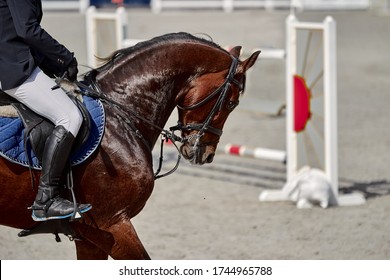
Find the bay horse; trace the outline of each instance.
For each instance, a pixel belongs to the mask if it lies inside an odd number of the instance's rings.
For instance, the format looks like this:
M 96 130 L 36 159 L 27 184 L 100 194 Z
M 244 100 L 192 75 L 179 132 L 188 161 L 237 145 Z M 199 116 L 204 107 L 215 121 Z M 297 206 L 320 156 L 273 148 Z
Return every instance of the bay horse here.
M 153 168 L 153 159 L 151 151 L 173 110 L 178 107 L 179 124 L 176 128 L 181 131 L 182 143 L 180 151 L 184 158 L 195 164 L 211 163 L 225 122 L 228 116 L 238 104 L 240 96 L 245 86 L 245 73 L 256 61 L 260 52 L 256 52 L 243 61 L 239 60 L 240 47 L 233 48 L 230 52 L 223 49 L 213 42 L 184 33 L 171 33 L 140 43 L 133 47 L 116 51 L 102 66 L 89 72 L 95 77 L 95 82 L 105 97 L 127 110 L 119 117 L 117 107 L 105 102 L 106 122 L 104 135 L 100 146 L 87 161 L 73 168 L 75 191 L 78 202 L 92 204 L 93 208 L 83 218 L 70 223 L 76 235 L 75 244 L 78 259 L 106 259 L 110 256 L 114 259 L 150 259 L 130 220 L 142 210 L 153 190 L 155 178 Z M 36 189 L 32 190 L 29 170 L 0 157 L 0 225 L 23 229 L 35 227 L 36 223 L 31 218 L 31 211 L 27 209 L 33 202 Z M 39 171 L 32 171 L 35 176 L 39 177 Z

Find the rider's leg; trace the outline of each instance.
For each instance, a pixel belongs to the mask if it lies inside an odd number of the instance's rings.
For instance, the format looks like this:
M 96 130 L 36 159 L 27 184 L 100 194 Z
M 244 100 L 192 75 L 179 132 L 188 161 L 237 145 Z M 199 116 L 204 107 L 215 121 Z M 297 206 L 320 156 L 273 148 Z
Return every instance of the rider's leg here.
M 72 216 L 74 209 L 74 204 L 69 201 L 59 197 L 60 189 L 62 187 L 61 180 L 65 166 L 68 161 L 69 155 L 74 141 L 82 122 L 82 117 L 77 107 L 61 89 L 50 90 L 55 84 L 53 80 L 47 77 L 38 67 L 25 83 L 15 89 L 7 90 L 6 92 L 27 106 L 32 110 L 52 121 L 55 125 L 54 131 L 47 139 L 44 150 L 42 164 L 42 172 L 36 198 L 33 207 L 33 220 L 42 221 L 50 219 L 59 219 Z M 79 208 L 82 213 L 91 209 L 91 205 L 87 204 L 80 204 Z
M 71 132 L 67 131 L 62 125 L 55 127 L 53 132 L 48 138 L 45 145 L 42 162 L 42 172 L 38 189 L 38 193 L 32 206 L 33 211 L 32 216 L 34 220 L 39 221 L 51 219 L 58 219 L 72 217 L 74 210 L 74 203 L 71 202 L 60 197 L 60 191 L 63 185 L 61 180 L 65 166 L 75 139 Z M 81 213 L 85 212 L 91 209 L 90 204 L 80 204 L 78 206 Z
M 77 107 L 64 92 L 62 89 L 51 90 L 51 88 L 56 85 L 54 81 L 43 73 L 39 68 L 36 68 L 28 79 L 23 84 L 16 88 L 4 91 L 8 94 L 27 106 L 38 114 L 50 120 L 56 126 L 62 125 L 67 130 L 71 132 L 76 137 L 82 123 L 82 117 Z

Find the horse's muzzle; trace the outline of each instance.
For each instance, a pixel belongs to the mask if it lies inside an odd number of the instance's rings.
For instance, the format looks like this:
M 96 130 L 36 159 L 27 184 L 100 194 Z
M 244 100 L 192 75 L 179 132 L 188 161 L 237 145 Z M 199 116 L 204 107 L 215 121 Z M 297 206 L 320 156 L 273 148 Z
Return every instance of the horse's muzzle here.
M 213 161 L 215 154 L 215 148 L 211 146 L 199 146 L 195 147 L 189 143 L 185 143 L 180 147 L 180 151 L 184 158 L 194 164 L 202 165 L 206 163 L 210 163 Z

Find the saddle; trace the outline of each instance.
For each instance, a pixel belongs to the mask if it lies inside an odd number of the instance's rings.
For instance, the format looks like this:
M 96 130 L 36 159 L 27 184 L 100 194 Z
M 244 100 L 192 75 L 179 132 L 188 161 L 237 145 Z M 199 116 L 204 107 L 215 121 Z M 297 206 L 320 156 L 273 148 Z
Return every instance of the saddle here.
M 50 121 L 34 112 L 30 109 L 15 99 L 5 93 L 4 91 L 0 90 L 0 106 L 6 106 L 10 105 L 15 108 L 19 116 L 23 123 L 25 130 L 24 137 L 25 135 L 25 151 L 27 151 L 28 139 L 32 150 L 40 163 L 41 163 L 46 139 L 52 132 L 54 128 L 54 124 Z M 74 151 L 80 148 L 88 139 L 91 129 L 91 121 L 88 110 L 86 108 L 77 98 L 70 94 L 69 97 L 79 109 L 83 118 L 82 125 L 77 135 L 73 149 Z

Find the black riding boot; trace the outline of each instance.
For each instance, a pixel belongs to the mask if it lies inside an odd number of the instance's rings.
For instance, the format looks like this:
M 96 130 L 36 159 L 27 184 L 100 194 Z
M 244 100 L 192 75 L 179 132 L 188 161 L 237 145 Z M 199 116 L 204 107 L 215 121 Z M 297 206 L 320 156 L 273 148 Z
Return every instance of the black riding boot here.
M 74 213 L 75 208 L 74 203 L 62 198 L 59 196 L 61 187 L 61 178 L 66 165 L 75 139 L 73 135 L 62 126 L 57 126 L 47 140 L 44 149 L 42 163 L 42 170 L 38 192 L 32 207 L 32 218 L 36 221 L 44 221 L 54 219 L 62 219 L 71 217 Z M 93 207 L 89 204 L 78 204 L 78 208 L 82 214 Z

